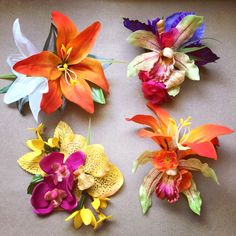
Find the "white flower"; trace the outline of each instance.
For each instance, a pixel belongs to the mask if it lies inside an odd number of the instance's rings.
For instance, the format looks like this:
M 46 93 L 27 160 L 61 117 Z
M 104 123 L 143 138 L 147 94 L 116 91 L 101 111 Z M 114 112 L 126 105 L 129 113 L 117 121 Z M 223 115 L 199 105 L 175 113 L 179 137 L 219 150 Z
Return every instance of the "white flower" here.
M 39 52 L 36 48 L 23 34 L 20 27 L 19 19 L 16 19 L 13 25 L 13 35 L 15 43 L 20 53 L 21 54 L 16 54 L 8 56 L 7 61 L 8 65 L 11 67 L 12 71 L 17 77 L 7 92 L 4 97 L 4 103 L 9 104 L 15 102 L 27 96 L 28 96 L 29 100 L 29 105 L 33 115 L 36 121 L 38 122 L 38 115 L 40 111 L 40 105 L 42 98 L 43 94 L 48 92 L 48 80 L 43 77 L 28 77 L 13 70 L 13 65 L 17 62 Z

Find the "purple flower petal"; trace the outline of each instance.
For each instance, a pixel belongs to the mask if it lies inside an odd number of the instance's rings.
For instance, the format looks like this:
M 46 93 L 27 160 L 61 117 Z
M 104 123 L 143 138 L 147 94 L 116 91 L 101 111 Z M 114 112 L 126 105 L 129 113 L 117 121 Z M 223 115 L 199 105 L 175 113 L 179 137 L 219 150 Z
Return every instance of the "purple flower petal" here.
M 125 27 L 134 32 L 134 31 L 141 30 L 152 31 L 152 27 L 151 26 L 141 22 L 137 20 L 131 20 L 128 18 L 123 18 L 123 23 Z
M 182 19 L 188 15 L 195 15 L 195 13 L 193 12 L 177 12 L 166 18 L 165 25 L 165 31 L 169 31 L 170 29 L 175 28 Z M 203 38 L 205 29 L 205 24 L 203 24 L 199 27 L 198 27 L 191 39 L 189 39 L 186 43 L 190 42 L 194 42 L 194 46 L 199 46 L 200 40 Z
M 189 53 L 186 53 L 195 60 L 195 64 L 198 66 L 202 66 L 208 63 L 214 62 L 220 58 L 214 53 L 213 53 L 211 49 L 207 47 L 203 48 L 199 50 Z
M 52 153 L 46 156 L 41 160 L 39 164 L 41 169 L 48 174 L 49 174 L 53 173 L 52 166 L 54 163 L 58 163 L 62 165 L 64 160 L 64 154 L 57 152 L 52 152 Z
M 152 20 L 148 20 L 148 24 L 151 28 L 152 29 L 152 33 L 156 35 L 157 31 L 156 23 L 157 25 L 157 23 L 160 19 L 161 18 L 156 18 Z
M 44 199 L 45 194 L 49 191 L 51 190 L 47 183 L 45 182 L 40 182 L 34 189 L 32 193 L 31 202 L 32 205 L 36 210 L 46 208 L 50 205 L 50 203 Z
M 62 208 L 67 211 L 71 211 L 72 210 L 76 207 L 77 207 L 77 200 L 75 196 L 69 193 L 68 193 L 67 197 L 63 200 L 60 206 Z
M 79 166 L 84 165 L 85 161 L 85 153 L 81 151 L 77 151 L 77 152 L 72 153 L 65 162 L 65 163 L 70 170 L 73 171 L 77 170 Z
M 37 209 L 33 209 L 34 213 L 38 214 L 39 215 L 45 215 L 51 213 L 54 209 L 52 205 L 50 203 L 47 208 Z

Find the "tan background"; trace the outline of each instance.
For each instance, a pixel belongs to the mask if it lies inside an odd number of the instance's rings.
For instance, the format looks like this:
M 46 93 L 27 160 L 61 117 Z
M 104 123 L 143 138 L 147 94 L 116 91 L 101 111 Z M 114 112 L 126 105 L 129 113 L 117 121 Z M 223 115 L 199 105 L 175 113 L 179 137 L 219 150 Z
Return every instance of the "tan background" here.
M 142 51 L 129 45 L 125 40 L 130 33 L 122 25 L 122 17 L 144 20 L 148 18 L 167 15 L 177 11 L 196 11 L 197 14 L 205 16 L 206 28 L 206 36 L 218 39 L 221 43 L 211 40 L 207 43 L 221 58 L 217 64 L 210 64 L 201 70 L 201 82 L 187 81 L 182 87 L 182 91 L 175 101 L 165 107 L 177 118 L 185 117 L 190 114 L 193 118 L 193 127 L 205 123 L 211 123 L 223 124 L 235 129 L 236 108 L 236 66 L 235 62 L 236 48 L 236 1 L 230 1 L 137 1 L 121 1 L 98 0 L 90 1 L 68 0 L 30 0 L 0 0 L 0 49 L 1 73 L 10 72 L 6 62 L 6 57 L 10 54 L 17 52 L 12 35 L 12 24 L 15 18 L 20 18 L 23 32 L 33 41 L 38 48 L 42 47 L 48 33 L 50 21 L 50 11 L 55 10 L 60 11 L 72 18 L 75 23 L 81 29 L 97 19 L 103 23 L 103 29 L 97 42 L 93 52 L 104 57 L 112 57 L 119 60 L 129 61 Z M 203 202 L 201 218 L 195 215 L 189 210 L 184 196 L 178 203 L 172 205 L 154 198 L 152 207 L 147 216 L 142 216 L 139 204 L 138 190 L 144 176 L 150 167 L 141 168 L 135 175 L 131 174 L 132 163 L 142 151 L 156 148 L 151 141 L 138 138 L 135 133 L 139 126 L 126 122 L 124 118 L 140 113 L 149 113 L 140 90 L 140 82 L 136 79 L 126 79 L 126 64 L 112 65 L 106 72 L 111 86 L 111 93 L 106 106 L 97 106 L 92 122 L 92 142 L 103 144 L 111 160 L 117 164 L 124 174 L 126 182 L 123 189 L 113 199 L 108 211 L 113 214 L 113 221 L 105 225 L 103 229 L 98 231 L 95 235 L 138 235 L 236 235 L 236 140 L 234 135 L 221 138 L 221 147 L 218 151 L 219 157 L 218 162 L 207 161 L 217 172 L 221 184 L 219 187 L 210 180 L 195 174 L 195 179 L 202 194 Z M 45 218 L 40 218 L 33 214 L 26 189 L 31 177 L 19 168 L 15 160 L 28 151 L 25 145 L 25 141 L 34 136 L 26 128 L 37 126 L 29 110 L 23 118 L 14 106 L 7 107 L 2 101 L 1 95 L 0 110 L 1 117 L 0 142 L 1 159 L 0 170 L 1 183 L 0 188 L 0 235 L 94 235 L 93 230 L 85 227 L 78 232 L 74 230 L 71 224 L 62 222 L 68 214 L 64 213 L 54 214 Z M 49 116 L 40 115 L 40 119 L 48 127 L 47 131 L 51 133 L 60 119 L 69 123 L 77 132 L 86 135 L 89 115 L 70 103 L 63 114 L 58 112 Z M 8 82 L 0 81 L 1 87 Z

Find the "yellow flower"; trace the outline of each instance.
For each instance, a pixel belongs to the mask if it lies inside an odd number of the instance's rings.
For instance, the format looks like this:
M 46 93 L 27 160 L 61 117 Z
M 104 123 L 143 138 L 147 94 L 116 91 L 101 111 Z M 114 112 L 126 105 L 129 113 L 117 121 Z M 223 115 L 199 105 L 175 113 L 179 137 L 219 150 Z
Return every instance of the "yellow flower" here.
M 52 149 L 60 147 L 59 146 L 59 141 L 56 137 L 48 139 L 48 142 L 43 141 L 41 134 L 42 135 L 43 124 L 41 124 L 36 128 L 31 128 L 30 130 L 36 131 L 35 132 L 38 138 L 37 139 L 27 140 L 26 144 L 32 151 L 27 153 L 21 157 L 17 160 L 18 164 L 26 171 L 32 174 L 39 174 L 44 175 L 44 172 L 40 169 L 39 164 L 39 163 L 43 156 L 47 153 L 48 149 Z
M 111 199 L 107 198 L 94 198 L 94 200 L 91 204 L 94 209 L 98 212 L 99 210 L 99 208 L 104 209 L 107 207 L 108 203 L 107 202 Z

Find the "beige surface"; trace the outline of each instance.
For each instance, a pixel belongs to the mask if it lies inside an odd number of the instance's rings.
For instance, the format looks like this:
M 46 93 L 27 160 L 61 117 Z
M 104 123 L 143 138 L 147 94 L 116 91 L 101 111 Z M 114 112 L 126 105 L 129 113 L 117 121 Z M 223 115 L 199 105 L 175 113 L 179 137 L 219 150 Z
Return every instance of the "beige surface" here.
M 201 82 L 194 82 L 188 81 L 183 85 L 181 93 L 174 102 L 165 107 L 177 118 L 193 115 L 193 126 L 209 122 L 227 125 L 232 128 L 236 129 L 236 90 L 235 44 L 236 34 L 236 1 L 122 1 L 96 0 L 92 1 L 66 0 L 35 0 L 31 1 L 21 0 L 0 0 L 0 48 L 1 74 L 9 71 L 5 61 L 8 54 L 17 52 L 12 37 L 12 24 L 15 18 L 20 18 L 23 32 L 40 48 L 43 44 L 48 32 L 50 21 L 50 11 L 59 10 L 73 19 L 80 29 L 95 20 L 100 20 L 104 26 L 93 52 L 99 55 L 128 61 L 138 54 L 139 50 L 132 47 L 126 41 L 129 31 L 122 27 L 122 17 L 145 19 L 169 14 L 176 11 L 193 10 L 199 14 L 205 16 L 206 28 L 206 36 L 215 38 L 223 42 L 208 41 L 208 43 L 221 58 L 218 63 L 209 65 L 201 71 Z M 163 201 L 153 198 L 153 206 L 147 216 L 142 217 L 138 197 L 138 188 L 149 167 L 141 168 L 135 175 L 131 175 L 131 167 L 134 160 L 142 151 L 156 148 L 151 141 L 138 138 L 135 134 L 138 126 L 125 121 L 125 117 L 140 113 L 149 112 L 145 105 L 145 101 L 140 91 L 140 84 L 138 79 L 126 79 L 126 65 L 120 64 L 111 66 L 106 72 L 111 86 L 111 93 L 106 106 L 97 106 L 93 117 L 92 142 L 103 144 L 111 160 L 117 164 L 124 174 L 126 182 L 124 188 L 114 198 L 108 211 L 113 214 L 113 221 L 107 225 L 95 235 L 110 235 L 114 236 L 125 235 L 229 235 L 236 235 L 236 143 L 235 135 L 221 138 L 221 147 L 218 151 L 219 158 L 217 162 L 212 161 L 208 162 L 217 172 L 221 185 L 217 186 L 209 180 L 199 175 L 194 176 L 202 194 L 203 204 L 201 217 L 196 216 L 190 211 L 184 198 L 174 205 L 170 205 Z M 28 151 L 24 144 L 25 140 L 34 136 L 26 129 L 36 125 L 29 111 L 23 118 L 13 106 L 9 107 L 3 104 L 1 95 L 0 109 L 1 121 L 0 135 L 1 139 L 0 147 L 1 155 L 0 174 L 1 178 L 0 195 L 0 235 L 94 235 L 93 230 L 89 228 L 84 228 L 78 232 L 68 223 L 62 222 L 67 214 L 63 213 L 55 214 L 45 218 L 35 216 L 29 203 L 29 197 L 26 193 L 26 189 L 31 177 L 19 168 L 16 162 L 17 158 Z M 61 118 L 70 124 L 76 131 L 86 135 L 89 115 L 70 103 L 64 114 L 58 113 L 49 116 L 41 115 L 40 120 L 47 124 L 49 134 Z M 8 82 L 0 81 L 1 87 Z

